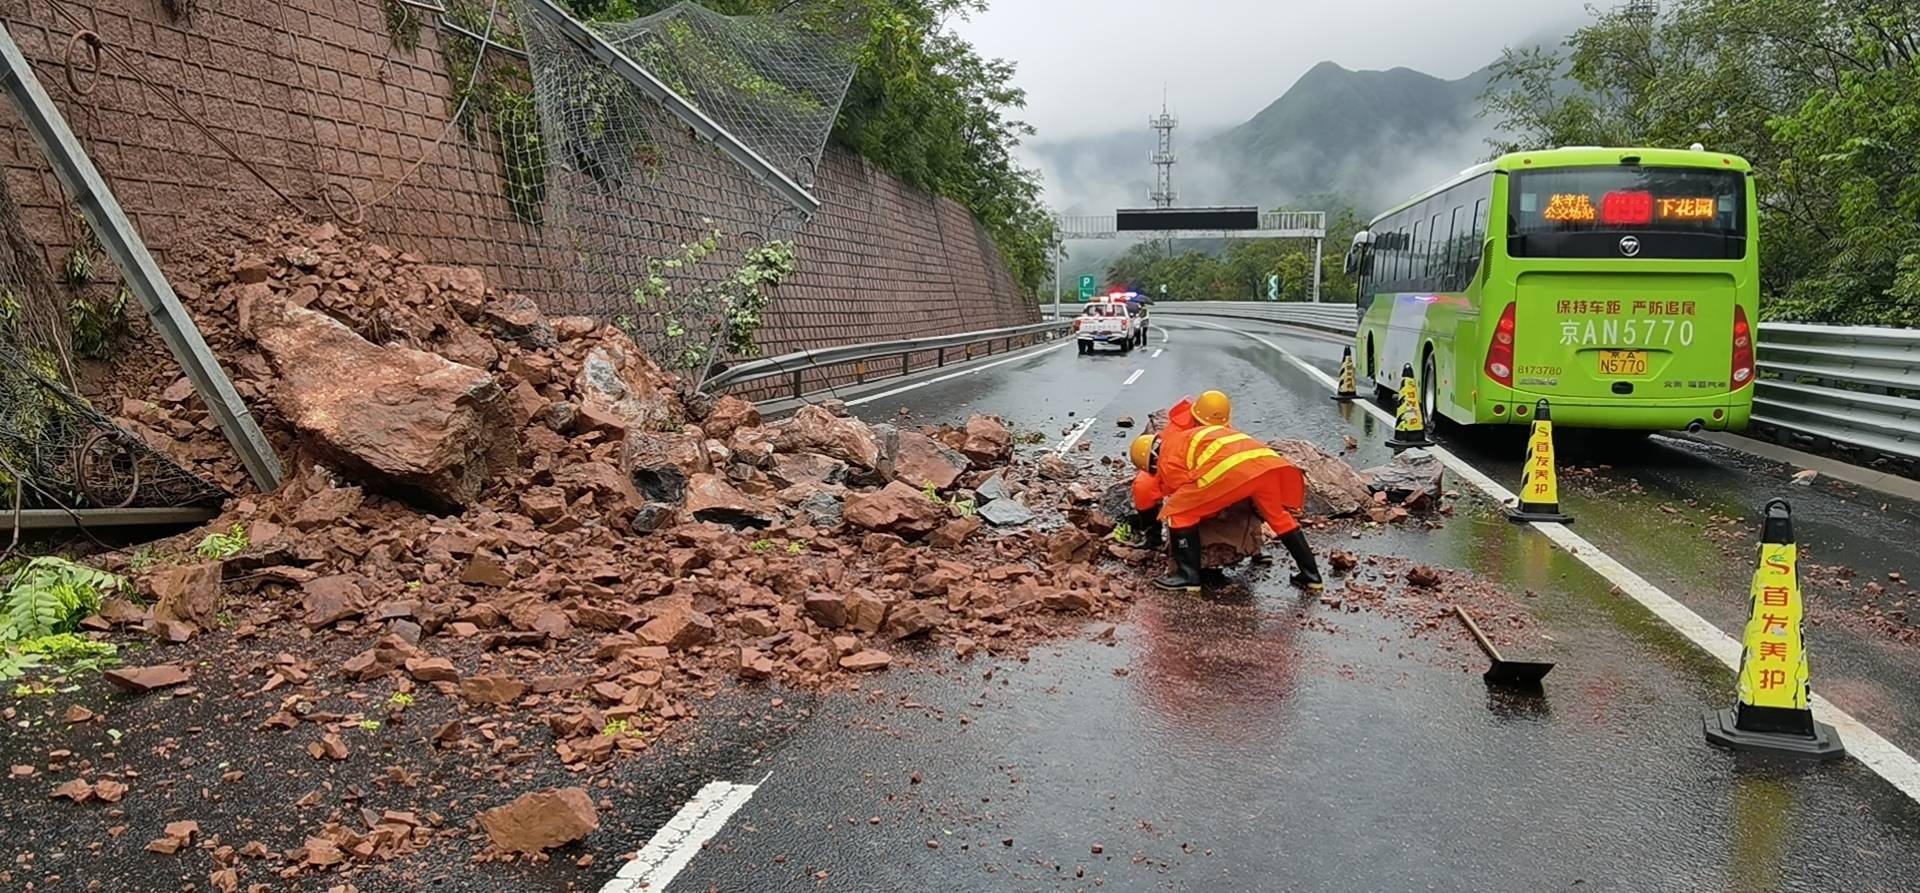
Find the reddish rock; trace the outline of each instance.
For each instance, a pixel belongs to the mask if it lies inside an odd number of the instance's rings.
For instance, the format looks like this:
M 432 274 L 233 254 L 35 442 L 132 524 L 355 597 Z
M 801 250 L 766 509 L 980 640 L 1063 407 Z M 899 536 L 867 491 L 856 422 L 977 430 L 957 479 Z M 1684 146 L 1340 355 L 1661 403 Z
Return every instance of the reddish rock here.
M 1083 563 L 1091 560 L 1099 551 L 1100 543 L 1084 531 L 1074 527 L 1064 527 L 1047 536 L 1046 547 L 1049 560 L 1056 564 Z
M 756 637 L 763 637 L 775 635 L 779 630 L 779 626 L 772 617 L 764 611 L 749 611 L 736 614 L 733 618 L 735 625 L 746 635 Z
M 470 702 L 478 704 L 503 705 L 515 702 L 525 693 L 527 687 L 525 683 L 502 675 L 469 676 L 460 682 L 461 695 Z
M 332 575 L 314 579 L 302 585 L 302 601 L 307 628 L 317 630 L 345 620 L 361 616 L 362 611 L 358 604 L 362 594 L 357 578 L 346 575 Z
M 684 509 L 695 520 L 741 527 L 764 528 L 777 519 L 777 514 L 770 505 L 750 498 L 719 476 L 711 474 L 700 474 L 692 477 L 687 484 Z
M 565 515 L 567 504 L 564 491 L 553 487 L 532 487 L 519 496 L 521 510 L 536 523 L 545 524 L 555 521 Z
M 968 419 L 964 428 L 964 439 L 959 447 L 960 451 L 976 464 L 983 467 L 1003 464 L 1011 458 L 1013 441 L 1011 433 L 997 417 L 974 415 Z
M 486 552 L 477 552 L 469 560 L 463 569 L 460 578 L 461 582 L 498 588 L 507 586 L 512 582 L 512 578 L 499 558 Z
M 412 658 L 405 661 L 405 670 L 414 680 L 427 683 L 457 681 L 459 677 L 458 671 L 450 660 L 445 658 Z
M 639 639 L 651 645 L 662 646 L 674 650 L 681 650 L 710 641 L 714 634 L 714 624 L 709 616 L 692 608 L 690 604 L 678 603 L 666 607 L 638 630 Z
M 874 469 L 879 459 L 879 448 L 871 429 L 864 423 L 856 419 L 835 416 L 829 409 L 816 404 L 802 407 L 791 418 L 779 424 L 775 444 L 780 453 L 812 452 L 842 460 L 862 469 Z
M 1416 565 L 1408 570 L 1405 575 L 1407 582 L 1414 586 L 1425 588 L 1438 588 L 1442 582 L 1441 574 L 1433 568 L 1423 565 Z
M 776 666 L 771 658 L 752 648 L 742 648 L 739 653 L 737 666 L 739 677 L 749 680 L 762 680 L 772 677 Z
M 856 672 L 872 672 L 886 669 L 891 664 L 891 656 L 885 652 L 874 650 L 863 650 L 840 659 L 839 664 L 843 669 Z
M 122 690 L 135 693 L 144 693 L 181 684 L 191 679 L 191 672 L 184 667 L 172 663 L 142 667 L 113 669 L 102 673 L 102 677 Z
M 897 640 L 920 635 L 942 624 L 946 619 L 946 609 L 930 601 L 914 600 L 895 605 L 888 613 L 882 631 L 888 638 Z
M 817 592 L 807 595 L 804 604 L 805 612 L 819 624 L 830 629 L 836 629 L 847 625 L 848 611 L 845 597 L 837 593 Z
M 732 395 L 724 395 L 716 401 L 713 408 L 701 423 L 701 427 L 708 437 L 724 441 L 730 439 L 734 432 L 742 428 L 753 428 L 761 425 L 761 415 L 752 403 Z
M 576 787 L 535 792 L 523 795 L 509 804 L 480 812 L 478 819 L 493 848 L 505 852 L 532 854 L 580 840 L 598 828 L 598 820 L 592 800 L 585 789 Z
M 847 523 L 863 529 L 896 534 L 911 539 L 916 539 L 938 528 L 947 518 L 946 510 L 913 487 L 895 480 L 879 491 L 848 496 L 843 507 L 843 518 Z
M 220 610 L 222 563 L 214 561 L 167 569 L 156 573 L 149 584 L 154 598 L 153 617 L 159 623 L 175 622 L 193 624 L 204 628 L 213 625 Z
M 295 529 L 308 532 L 332 525 L 348 517 L 364 503 L 364 495 L 361 487 L 335 487 L 325 489 L 310 495 L 299 505 L 290 523 Z
M 926 542 L 930 545 L 938 548 L 949 549 L 959 546 L 981 529 L 983 523 L 976 517 L 962 517 L 948 521 L 926 537 Z
M 885 621 L 890 603 L 870 590 L 856 589 L 845 597 L 847 627 L 860 632 L 875 633 L 879 631 Z
M 282 415 L 302 436 L 302 444 L 344 471 L 382 483 L 395 496 L 412 497 L 434 508 L 462 508 L 476 503 L 482 489 L 497 476 L 518 466 L 518 440 L 507 397 L 489 373 L 408 347 L 373 345 L 334 319 L 276 297 L 252 301 L 247 310 L 252 335 L 278 377 L 270 396 Z
M 944 491 L 952 487 L 969 466 L 967 457 L 926 435 L 912 431 L 900 431 L 898 435 L 897 450 L 893 458 L 894 477 L 917 489 L 931 486 L 936 490 Z
M 576 426 L 584 431 L 601 431 L 622 438 L 630 431 L 659 431 L 673 424 L 676 413 L 667 377 L 622 335 L 592 349 L 583 361 L 573 389 L 579 397 Z
M 1041 459 L 1038 465 L 1039 474 L 1044 479 L 1057 482 L 1071 480 L 1078 476 L 1078 470 L 1059 454 L 1049 453 Z
M 848 462 L 815 453 L 796 453 L 781 453 L 774 456 L 767 471 L 768 478 L 775 484 L 783 488 L 805 485 L 818 485 L 837 484 L 844 481 L 849 470 Z

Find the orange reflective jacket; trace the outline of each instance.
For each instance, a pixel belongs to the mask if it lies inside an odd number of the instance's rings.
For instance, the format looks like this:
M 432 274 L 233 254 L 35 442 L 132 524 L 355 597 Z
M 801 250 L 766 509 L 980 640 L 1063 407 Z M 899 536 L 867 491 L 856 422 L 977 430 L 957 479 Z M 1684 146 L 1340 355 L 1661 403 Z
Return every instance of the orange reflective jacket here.
M 1170 408 L 1167 427 L 1160 435 L 1161 443 L 1156 473 L 1159 477 L 1161 492 L 1170 494 L 1185 484 L 1189 478 L 1187 456 L 1191 438 L 1201 427 L 1191 413 L 1191 401 L 1184 399 Z
M 1161 518 L 1177 515 L 1206 515 L 1221 511 L 1245 497 L 1247 485 L 1267 474 L 1279 476 L 1284 503 L 1295 512 L 1305 505 L 1304 475 L 1294 466 L 1260 441 L 1225 425 L 1200 427 L 1186 436 L 1180 450 L 1170 450 L 1172 443 L 1162 442 L 1160 488 L 1170 494 L 1162 507 Z
M 1160 488 L 1159 478 L 1142 470 L 1137 473 L 1132 485 L 1132 497 L 1135 510 L 1143 512 L 1153 508 L 1164 499 L 1165 494 Z

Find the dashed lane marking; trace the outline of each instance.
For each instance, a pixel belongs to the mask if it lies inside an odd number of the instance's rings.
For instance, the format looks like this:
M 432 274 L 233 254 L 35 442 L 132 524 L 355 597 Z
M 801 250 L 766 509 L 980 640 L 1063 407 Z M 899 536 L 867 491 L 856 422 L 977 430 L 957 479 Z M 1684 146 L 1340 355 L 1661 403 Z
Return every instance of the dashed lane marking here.
M 717 781 L 705 785 L 678 813 L 656 832 L 644 848 L 600 888 L 600 893 L 658 893 L 666 888 L 753 794 L 769 778 L 770 774 L 757 784 L 739 784 Z
M 1056 452 L 1063 455 L 1069 451 L 1087 432 L 1097 419 L 1089 416 L 1073 428 L 1056 448 Z
M 1741 643 L 1563 524 L 1531 522 L 1542 534 L 1730 669 L 1737 670 L 1742 650 Z M 1817 693 L 1810 700 L 1820 718 L 1836 727 L 1850 754 L 1910 798 L 1920 803 L 1920 761 Z M 1511 503 L 1517 499 L 1516 495 L 1442 446 L 1429 449 L 1452 471 L 1498 502 Z M 1332 392 L 1338 384 L 1331 376 L 1262 336 L 1195 319 L 1181 322 L 1242 334 L 1274 351 Z M 1387 425 L 1395 421 L 1390 413 L 1367 400 L 1355 403 Z
M 1123 387 L 1133 385 L 1144 373 L 1145 369 L 1138 369 L 1131 374 L 1122 384 Z
M 1157 358 L 1161 356 L 1164 352 L 1164 347 L 1159 349 L 1155 349 L 1149 358 Z
M 917 389 L 968 375 L 973 375 L 1009 363 L 1033 357 L 1073 344 L 1073 339 L 1064 339 L 1058 344 L 1024 351 L 1005 358 L 978 366 L 939 376 L 845 402 L 849 406 L 856 406 L 909 392 Z

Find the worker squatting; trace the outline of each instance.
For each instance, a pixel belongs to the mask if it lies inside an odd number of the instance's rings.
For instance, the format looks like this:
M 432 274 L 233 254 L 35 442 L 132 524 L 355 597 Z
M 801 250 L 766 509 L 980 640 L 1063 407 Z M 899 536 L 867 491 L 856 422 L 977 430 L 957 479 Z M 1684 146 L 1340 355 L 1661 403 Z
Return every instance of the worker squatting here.
M 1299 569 L 1290 579 L 1294 586 L 1317 591 L 1324 586 L 1313 554 L 1292 512 L 1301 511 L 1305 501 L 1305 480 L 1300 470 L 1260 441 L 1231 427 L 1231 402 L 1224 392 L 1209 390 L 1193 400 L 1183 400 L 1171 409 L 1164 430 L 1135 438 L 1130 447 L 1130 459 L 1138 471 L 1133 484 L 1134 529 L 1142 532 L 1145 548 L 1156 549 L 1162 544 L 1161 522 L 1169 528 L 1174 571 L 1154 583 L 1162 589 L 1197 590 L 1203 585 L 1201 523 L 1243 501 L 1248 501 L 1288 551 Z

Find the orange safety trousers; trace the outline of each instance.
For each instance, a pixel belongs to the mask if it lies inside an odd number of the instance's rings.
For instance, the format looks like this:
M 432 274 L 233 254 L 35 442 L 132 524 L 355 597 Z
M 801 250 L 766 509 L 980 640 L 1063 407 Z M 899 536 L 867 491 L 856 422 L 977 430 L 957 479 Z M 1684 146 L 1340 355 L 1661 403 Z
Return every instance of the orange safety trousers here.
M 1177 531 L 1193 528 L 1224 509 L 1211 506 L 1229 507 L 1244 500 L 1251 500 L 1256 510 L 1276 536 L 1284 536 L 1300 527 L 1288 509 L 1297 486 L 1291 485 L 1291 477 L 1298 472 L 1290 466 L 1273 469 L 1236 485 L 1216 496 L 1210 493 L 1210 506 L 1198 510 L 1169 514 L 1166 519 L 1170 528 Z

